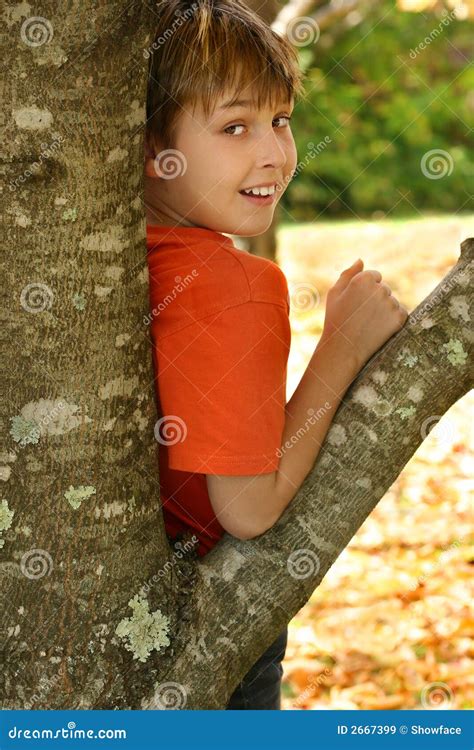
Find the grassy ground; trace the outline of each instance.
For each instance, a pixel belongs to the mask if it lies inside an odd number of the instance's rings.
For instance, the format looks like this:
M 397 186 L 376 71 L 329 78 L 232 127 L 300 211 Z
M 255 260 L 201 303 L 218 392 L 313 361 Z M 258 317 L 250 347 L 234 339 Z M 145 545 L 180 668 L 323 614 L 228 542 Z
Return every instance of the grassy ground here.
M 474 695 L 473 647 L 474 620 L 470 600 L 469 581 L 473 563 L 468 536 L 472 534 L 473 432 L 469 420 L 474 400 L 472 392 L 455 404 L 432 430 L 409 463 L 346 548 L 308 602 L 290 624 L 284 676 L 282 708 L 290 709 L 472 708 Z M 474 216 L 449 216 L 410 220 L 366 222 L 334 222 L 280 227 L 278 260 L 288 279 L 291 303 L 292 346 L 288 372 L 288 399 L 298 384 L 322 330 L 326 293 L 341 271 L 361 256 L 366 268 L 377 268 L 408 311 L 414 309 L 442 279 L 459 257 L 461 240 L 474 235 Z

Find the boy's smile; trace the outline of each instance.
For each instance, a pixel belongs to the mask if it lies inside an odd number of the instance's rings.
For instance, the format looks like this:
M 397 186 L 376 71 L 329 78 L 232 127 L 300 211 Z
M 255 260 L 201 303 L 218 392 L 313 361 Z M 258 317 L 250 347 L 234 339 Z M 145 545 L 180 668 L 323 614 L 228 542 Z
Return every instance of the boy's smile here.
M 256 236 L 266 231 L 272 222 L 274 210 L 294 172 L 297 160 L 296 148 L 289 124 L 293 106 L 280 101 L 272 111 L 268 106 L 259 110 L 249 102 L 250 92 L 249 87 L 239 92 L 239 102 L 227 102 L 228 96 L 222 96 L 208 119 L 204 116 L 201 106 L 197 105 L 194 112 L 188 107 L 181 112 L 174 137 L 175 151 L 160 151 L 158 142 L 153 152 L 146 143 L 145 162 L 145 199 L 147 223 L 203 227 L 219 232 L 245 236 Z M 165 174 L 159 165 L 165 162 L 168 153 L 173 155 L 180 167 L 173 178 Z M 251 189 L 260 195 L 246 195 Z

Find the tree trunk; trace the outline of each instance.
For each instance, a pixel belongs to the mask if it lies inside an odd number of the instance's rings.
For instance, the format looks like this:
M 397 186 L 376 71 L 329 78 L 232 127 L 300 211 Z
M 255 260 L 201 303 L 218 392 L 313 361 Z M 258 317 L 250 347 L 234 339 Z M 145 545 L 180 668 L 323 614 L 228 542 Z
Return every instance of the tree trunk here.
M 146 6 L 116 1 L 95 10 L 91 2 L 77 4 L 73 12 L 46 3 L 40 27 L 29 42 L 26 10 L 10 11 L 9 39 L 14 70 L 7 95 L 9 152 L 3 158 L 10 187 L 5 236 L 9 338 L 5 348 L 10 364 L 2 406 L 7 440 L 2 459 L 5 487 L 0 509 L 0 545 L 2 586 L 0 704 L 4 709 L 145 708 L 222 709 L 238 682 L 304 603 L 422 441 L 427 420 L 444 413 L 472 385 L 468 356 L 473 346 L 469 315 L 474 240 L 465 241 L 459 263 L 410 318 L 405 327 L 372 358 L 346 394 L 312 472 L 277 524 L 260 538 L 243 543 L 228 535 L 202 560 L 197 560 L 191 544 L 173 550 L 166 539 L 160 505 L 154 425 L 157 419 L 150 343 L 144 318 L 149 311 L 143 199 L 143 138 L 147 65 L 142 52 L 150 42 L 153 18 Z M 47 40 L 38 45 L 40 31 Z

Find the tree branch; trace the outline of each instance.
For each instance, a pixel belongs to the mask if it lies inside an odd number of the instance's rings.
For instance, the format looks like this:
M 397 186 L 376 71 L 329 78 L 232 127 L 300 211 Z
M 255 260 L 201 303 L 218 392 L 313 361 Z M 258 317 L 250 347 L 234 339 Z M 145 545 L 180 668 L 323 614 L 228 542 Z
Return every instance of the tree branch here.
M 198 579 L 193 598 L 195 617 L 191 633 L 187 633 L 167 679 L 182 683 L 186 692 L 186 708 L 214 709 L 223 707 L 238 683 L 256 660 L 306 602 L 362 524 L 398 476 L 425 437 L 432 423 L 468 391 L 474 381 L 471 362 L 473 343 L 472 329 L 469 325 L 473 310 L 472 273 L 474 253 L 474 238 L 463 241 L 459 261 L 427 298 L 412 312 L 403 329 L 388 341 L 365 366 L 347 392 L 336 414 L 315 465 L 298 493 L 273 528 L 255 540 L 240 541 L 228 535 L 198 564 Z M 142 707 L 157 706 L 155 696 Z

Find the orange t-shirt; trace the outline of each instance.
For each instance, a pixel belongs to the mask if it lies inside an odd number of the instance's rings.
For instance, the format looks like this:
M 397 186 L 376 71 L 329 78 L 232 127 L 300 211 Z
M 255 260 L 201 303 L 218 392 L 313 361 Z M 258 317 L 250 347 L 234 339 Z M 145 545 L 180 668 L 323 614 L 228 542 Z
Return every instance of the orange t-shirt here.
M 191 531 L 199 540 L 197 554 L 202 557 L 216 544 L 225 532 L 214 514 L 207 490 L 206 474 L 251 475 L 270 473 L 278 468 L 285 418 L 287 363 L 291 340 L 288 287 L 284 272 L 273 262 L 237 249 L 229 237 L 209 229 L 196 227 L 171 227 L 147 225 L 147 257 L 149 273 L 150 323 L 158 414 L 155 436 L 158 442 L 160 486 L 166 532 L 173 540 L 181 531 Z

